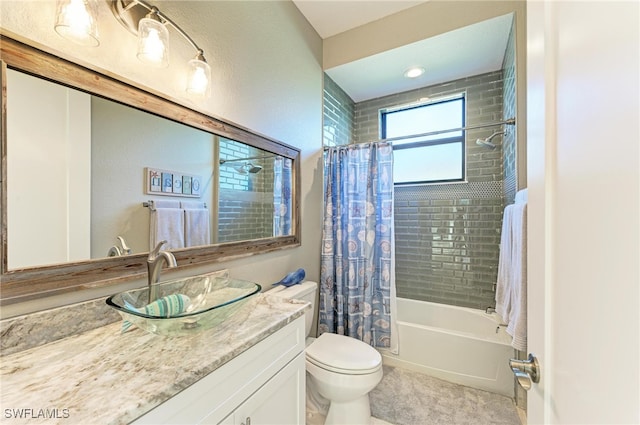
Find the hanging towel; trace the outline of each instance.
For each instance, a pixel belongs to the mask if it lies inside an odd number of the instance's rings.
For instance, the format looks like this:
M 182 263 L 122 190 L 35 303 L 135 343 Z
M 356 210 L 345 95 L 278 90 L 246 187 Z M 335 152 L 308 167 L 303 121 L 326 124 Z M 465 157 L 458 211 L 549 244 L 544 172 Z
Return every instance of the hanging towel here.
M 210 235 L 209 212 L 206 208 L 205 203 L 201 202 L 188 202 L 184 201 L 180 203 L 185 215 L 185 247 L 208 245 L 210 244 Z
M 166 240 L 167 244 L 162 248 L 166 250 L 181 248 L 185 248 L 185 237 L 184 233 L 185 225 L 185 216 L 184 211 L 180 208 L 162 208 L 158 207 L 157 202 L 155 207 L 152 211 L 150 208 L 150 250 L 154 249 L 159 241 Z
M 515 203 L 525 202 L 525 204 L 528 200 L 528 189 L 526 188 L 517 192 L 515 196 Z
M 179 203 L 179 207 L 185 209 L 206 209 L 206 205 L 204 202 L 192 201 L 182 201 Z
M 511 290 L 509 274 L 510 272 L 510 260 L 512 249 L 512 235 L 511 231 L 513 205 L 508 205 L 505 209 L 503 219 L 499 255 L 499 264 L 497 277 L 495 298 L 496 302 L 496 312 L 502 319 L 504 323 L 508 323 L 511 309 Z
M 180 201 L 174 200 L 153 200 L 153 208 L 181 208 Z
M 510 301 L 511 307 L 509 313 L 509 317 L 507 333 L 513 337 L 512 345 L 516 350 L 526 351 L 527 347 L 527 244 L 527 202 L 519 202 L 512 205 L 511 230 L 512 237 L 511 256 L 509 271 L 509 277 L 511 290 Z

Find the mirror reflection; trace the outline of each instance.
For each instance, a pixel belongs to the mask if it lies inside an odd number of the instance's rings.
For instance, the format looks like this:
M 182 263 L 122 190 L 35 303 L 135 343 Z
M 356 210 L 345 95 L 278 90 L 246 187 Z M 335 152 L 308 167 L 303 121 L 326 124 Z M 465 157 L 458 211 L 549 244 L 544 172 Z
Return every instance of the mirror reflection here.
M 172 249 L 292 235 L 292 160 L 262 149 L 182 124 L 109 100 L 9 69 L 7 75 L 7 207 L 8 270 L 13 269 L 143 253 L 160 240 L 167 239 Z

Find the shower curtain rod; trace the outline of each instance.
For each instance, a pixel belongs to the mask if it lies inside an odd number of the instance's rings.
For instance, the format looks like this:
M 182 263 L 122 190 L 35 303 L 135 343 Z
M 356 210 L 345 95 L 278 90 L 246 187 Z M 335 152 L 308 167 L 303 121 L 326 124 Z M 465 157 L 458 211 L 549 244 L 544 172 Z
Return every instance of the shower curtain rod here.
M 434 131 L 406 136 L 396 137 L 376 140 L 376 142 L 388 142 L 398 140 L 402 140 L 420 137 L 422 137 L 440 134 L 456 131 L 476 129 L 499 126 L 500 125 L 515 125 L 517 119 L 513 118 L 510 118 L 505 120 L 488 123 L 474 125 L 456 128 L 441 130 Z M 330 148 L 328 147 L 324 147 L 324 151 Z

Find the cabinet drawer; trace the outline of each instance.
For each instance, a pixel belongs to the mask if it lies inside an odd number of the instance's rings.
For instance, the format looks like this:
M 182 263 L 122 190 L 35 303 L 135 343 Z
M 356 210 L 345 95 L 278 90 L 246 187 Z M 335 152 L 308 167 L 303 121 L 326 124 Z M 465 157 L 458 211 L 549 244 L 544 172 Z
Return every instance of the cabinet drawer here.
M 200 380 L 133 422 L 135 424 L 172 424 L 199 423 L 205 419 L 210 423 L 220 422 L 245 400 L 255 392 L 288 363 L 305 349 L 305 320 L 302 316 L 257 344 L 253 346 Z

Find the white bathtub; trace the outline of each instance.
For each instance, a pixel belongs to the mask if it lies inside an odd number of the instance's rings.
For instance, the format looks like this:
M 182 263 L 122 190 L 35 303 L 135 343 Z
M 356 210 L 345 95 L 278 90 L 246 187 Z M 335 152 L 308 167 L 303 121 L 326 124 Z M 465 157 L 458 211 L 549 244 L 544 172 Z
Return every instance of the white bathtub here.
M 398 298 L 399 355 L 395 355 L 381 350 L 383 363 L 390 366 L 395 366 L 424 373 L 451 382 L 512 397 L 514 390 L 514 376 L 507 362 L 516 354 L 510 344 L 512 338 L 507 334 L 504 326 L 500 326 L 500 319 L 495 313 L 487 314 L 481 310 L 453 306 L 442 304 Z

